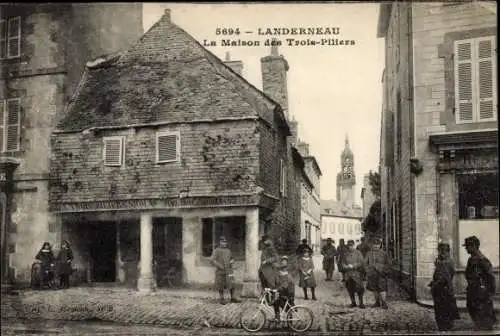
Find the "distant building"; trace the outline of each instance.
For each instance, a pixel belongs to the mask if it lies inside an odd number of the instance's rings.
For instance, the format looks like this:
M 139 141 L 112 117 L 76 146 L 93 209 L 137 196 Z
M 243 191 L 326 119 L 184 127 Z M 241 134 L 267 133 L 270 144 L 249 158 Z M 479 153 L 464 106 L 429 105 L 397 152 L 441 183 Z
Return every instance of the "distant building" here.
M 298 191 L 301 165 L 301 158 L 291 144 L 291 134 L 286 115 L 286 61 L 275 48 L 261 60 L 264 92 L 257 89 L 244 79 L 235 64 L 226 64 L 200 45 L 194 38 L 172 22 L 168 9 L 164 16 L 129 49 L 88 63 L 80 86 L 52 138 L 50 208 L 63 227 L 62 236 L 73 242 L 75 264 L 94 281 L 137 283 L 138 289 L 148 291 L 161 281 L 172 259 L 181 260 L 183 281 L 187 283 L 213 283 L 213 269 L 209 259 L 221 236 L 226 237 L 235 259 L 236 281 L 243 282 L 243 296 L 258 295 L 259 237 L 267 233 L 275 241 L 280 254 L 295 249 L 300 236 L 300 195 Z
M 314 252 L 319 252 L 321 245 L 321 212 L 320 189 L 320 180 L 322 173 L 315 157 L 309 154 L 309 145 L 301 140 L 298 145 L 298 150 L 302 157 L 304 162 L 304 167 L 302 171 L 301 188 L 301 239 L 307 239 L 309 245 L 313 248 Z
M 53 243 L 57 252 L 61 239 L 61 224 L 48 210 L 51 147 L 50 136 L 58 121 L 63 116 L 64 106 L 71 100 L 88 60 L 127 47 L 143 34 L 142 7 L 140 3 L 101 4 L 95 3 L 52 3 L 42 4 L 6 3 L 0 5 L 0 53 L 0 159 L 1 279 L 2 283 L 29 281 L 31 265 L 44 240 Z
M 369 181 L 369 174 L 365 174 L 364 177 L 363 182 L 363 186 L 361 192 L 362 205 L 363 217 L 364 218 L 367 216 L 373 203 L 375 202 L 376 198 L 372 191 L 372 188 Z
M 438 242 L 450 243 L 451 257 L 455 264 L 455 291 L 460 295 L 466 291 L 464 272 L 468 256 L 462 245 L 465 237 L 475 235 L 480 239 L 482 252 L 492 261 L 497 281 L 496 292 L 500 291 L 499 245 L 500 241 L 499 217 L 497 63 L 497 12 L 495 2 L 441 2 L 385 3 L 380 5 L 378 36 L 385 39 L 386 61 L 383 79 L 383 99 L 380 160 L 382 185 L 381 196 L 382 217 L 388 225 L 386 240 L 393 249 L 396 265 L 394 270 L 404 286 L 418 300 L 431 298 L 428 283 L 432 277 Z
M 341 171 L 337 176 L 337 200 L 321 200 L 321 235 L 323 243 L 328 238 L 332 238 L 336 245 L 342 237 L 346 242 L 350 239 L 355 241 L 359 241 L 362 235 L 361 226 L 361 221 L 363 217 L 363 209 L 354 202 L 354 190 L 356 184 L 354 170 L 354 155 L 349 145 L 349 141 L 346 134 L 345 147 L 341 155 Z

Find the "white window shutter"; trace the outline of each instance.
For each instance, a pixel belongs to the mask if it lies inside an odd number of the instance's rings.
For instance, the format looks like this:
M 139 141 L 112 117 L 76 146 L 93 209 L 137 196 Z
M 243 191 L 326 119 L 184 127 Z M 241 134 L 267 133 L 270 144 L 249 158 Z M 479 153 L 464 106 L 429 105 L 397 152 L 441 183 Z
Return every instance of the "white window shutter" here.
M 157 162 L 161 163 L 164 162 L 176 162 L 180 160 L 180 132 L 159 132 L 157 135 L 157 144 L 156 148 L 157 152 Z
M 6 20 L 0 20 L 0 59 L 5 59 L 7 54 L 6 52 L 7 44 L 7 24 Z
M 104 164 L 111 166 L 121 166 L 123 162 L 124 150 L 124 137 L 107 137 L 103 139 L 104 145 L 104 150 L 103 154 L 104 158 Z
M 16 17 L 8 20 L 7 39 L 7 57 L 9 58 L 20 57 L 21 37 L 21 21 L 20 17 Z
M 456 41 L 454 53 L 455 57 L 455 106 L 457 123 L 469 122 L 473 122 L 473 112 L 474 108 L 473 99 L 474 86 L 473 75 L 473 65 L 472 61 L 473 55 L 473 44 L 471 40 L 466 40 L 462 41 Z
M 7 99 L 7 111 L 6 116 L 4 120 L 6 119 L 6 144 L 6 151 L 18 151 L 20 146 L 20 137 L 21 109 L 20 98 L 15 98 L 13 99 Z
M 475 44 L 475 50 L 477 53 L 476 74 L 477 72 L 477 89 L 476 94 L 478 98 L 477 101 L 478 119 L 481 121 L 495 120 L 497 112 L 496 99 L 496 59 L 495 55 L 496 45 L 494 37 L 478 39 Z

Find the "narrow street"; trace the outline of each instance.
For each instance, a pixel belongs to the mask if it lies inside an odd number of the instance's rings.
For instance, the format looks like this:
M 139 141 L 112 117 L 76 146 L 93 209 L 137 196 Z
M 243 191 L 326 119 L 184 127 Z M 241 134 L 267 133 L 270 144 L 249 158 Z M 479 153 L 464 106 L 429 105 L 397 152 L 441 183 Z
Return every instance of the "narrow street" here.
M 220 305 L 217 301 L 217 294 L 213 292 L 182 289 L 176 290 L 161 290 L 151 295 L 139 295 L 132 290 L 124 288 L 88 288 L 81 287 L 57 291 L 23 291 L 17 295 L 7 295 L 2 298 L 2 334 L 92 334 L 203 335 L 245 335 L 239 324 L 239 315 L 244 308 L 257 304 L 256 299 L 245 299 L 239 304 Z M 348 308 L 349 301 L 338 275 L 334 282 L 325 282 L 323 274 L 318 272 L 318 301 L 304 301 L 300 287 L 296 289 L 296 304 L 307 306 L 313 310 L 315 319 L 309 335 L 387 334 L 423 333 L 434 334 L 436 330 L 432 309 L 420 306 L 407 300 L 407 296 L 392 285 L 389 294 L 390 306 L 388 310 L 372 308 L 373 298 L 369 292 L 366 296 L 367 309 Z M 467 313 L 462 313 L 462 317 L 455 325 L 455 330 L 463 334 L 470 334 L 473 330 L 472 322 Z M 284 326 L 269 323 L 259 335 L 289 335 L 289 330 Z

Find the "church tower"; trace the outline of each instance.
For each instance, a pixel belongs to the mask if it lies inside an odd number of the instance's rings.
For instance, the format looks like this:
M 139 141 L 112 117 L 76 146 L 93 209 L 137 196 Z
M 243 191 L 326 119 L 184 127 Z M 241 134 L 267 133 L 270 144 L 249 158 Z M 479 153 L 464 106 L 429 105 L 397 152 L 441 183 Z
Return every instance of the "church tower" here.
M 355 181 L 354 164 L 354 156 L 352 150 L 350 149 L 348 137 L 346 133 L 345 146 L 343 151 L 341 155 L 341 171 L 337 175 L 337 201 L 350 206 L 354 204 L 354 187 L 356 183 Z

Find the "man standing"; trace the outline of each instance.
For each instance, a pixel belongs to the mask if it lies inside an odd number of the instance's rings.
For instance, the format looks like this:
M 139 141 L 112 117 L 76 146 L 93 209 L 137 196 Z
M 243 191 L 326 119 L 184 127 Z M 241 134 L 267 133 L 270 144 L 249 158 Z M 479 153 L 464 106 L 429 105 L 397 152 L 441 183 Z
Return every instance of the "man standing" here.
M 367 253 L 364 260 L 365 264 L 365 269 L 367 277 L 367 290 L 372 291 L 375 297 L 375 307 L 381 307 L 384 309 L 388 309 L 386 298 L 388 283 L 388 279 L 391 262 L 386 252 L 381 249 L 381 239 L 375 238 L 371 249 Z
M 463 245 L 470 256 L 467 263 L 465 273 L 467 281 L 467 296 L 466 301 L 467 309 L 477 329 L 482 330 L 492 330 L 496 319 L 493 306 L 492 296 L 495 292 L 495 279 L 492 272 L 492 265 L 488 258 L 483 255 L 479 249 L 480 243 L 479 239 L 475 236 L 466 237 Z
M 367 252 L 370 250 L 370 246 L 366 241 L 365 237 L 361 237 L 360 239 L 361 241 L 359 245 L 355 248 L 358 250 L 362 253 L 363 257 L 366 257 Z
M 323 255 L 323 270 L 325 270 L 326 274 L 326 281 L 332 281 L 332 278 L 335 267 L 335 258 L 337 254 L 337 253 L 336 249 L 334 245 L 334 241 L 330 238 L 327 238 L 326 244 L 325 244 L 321 250 L 321 254 Z
M 343 258 L 346 251 L 347 247 L 343 238 L 342 237 L 339 241 L 339 245 L 337 248 L 337 262 L 338 270 L 341 272 L 342 276 L 342 281 L 345 281 L 345 277 L 343 268 L 342 267 L 342 258 Z
M 235 298 L 234 291 L 234 274 L 232 269 L 233 261 L 231 251 L 227 246 L 227 242 L 225 237 L 221 236 L 219 245 L 213 252 L 211 259 L 211 263 L 216 267 L 215 278 L 215 284 L 219 292 L 220 298 L 220 303 L 224 305 L 226 303 L 224 299 L 224 290 L 226 289 L 230 290 L 231 302 L 241 302 Z
M 307 244 L 307 239 L 302 239 L 302 243 L 300 244 L 296 250 L 296 253 L 298 257 L 302 257 L 304 254 L 305 250 L 309 250 L 309 251 L 312 256 L 313 251 L 311 247 Z
M 347 244 L 347 249 L 342 259 L 342 269 L 344 272 L 345 282 L 351 301 L 351 307 L 355 307 L 357 306 L 355 298 L 355 294 L 357 294 L 359 299 L 359 308 L 366 308 L 363 302 L 364 286 L 361 272 L 363 268 L 364 264 L 363 256 L 360 251 L 356 250 L 354 244 L 355 244 L 353 240 L 349 240 Z

